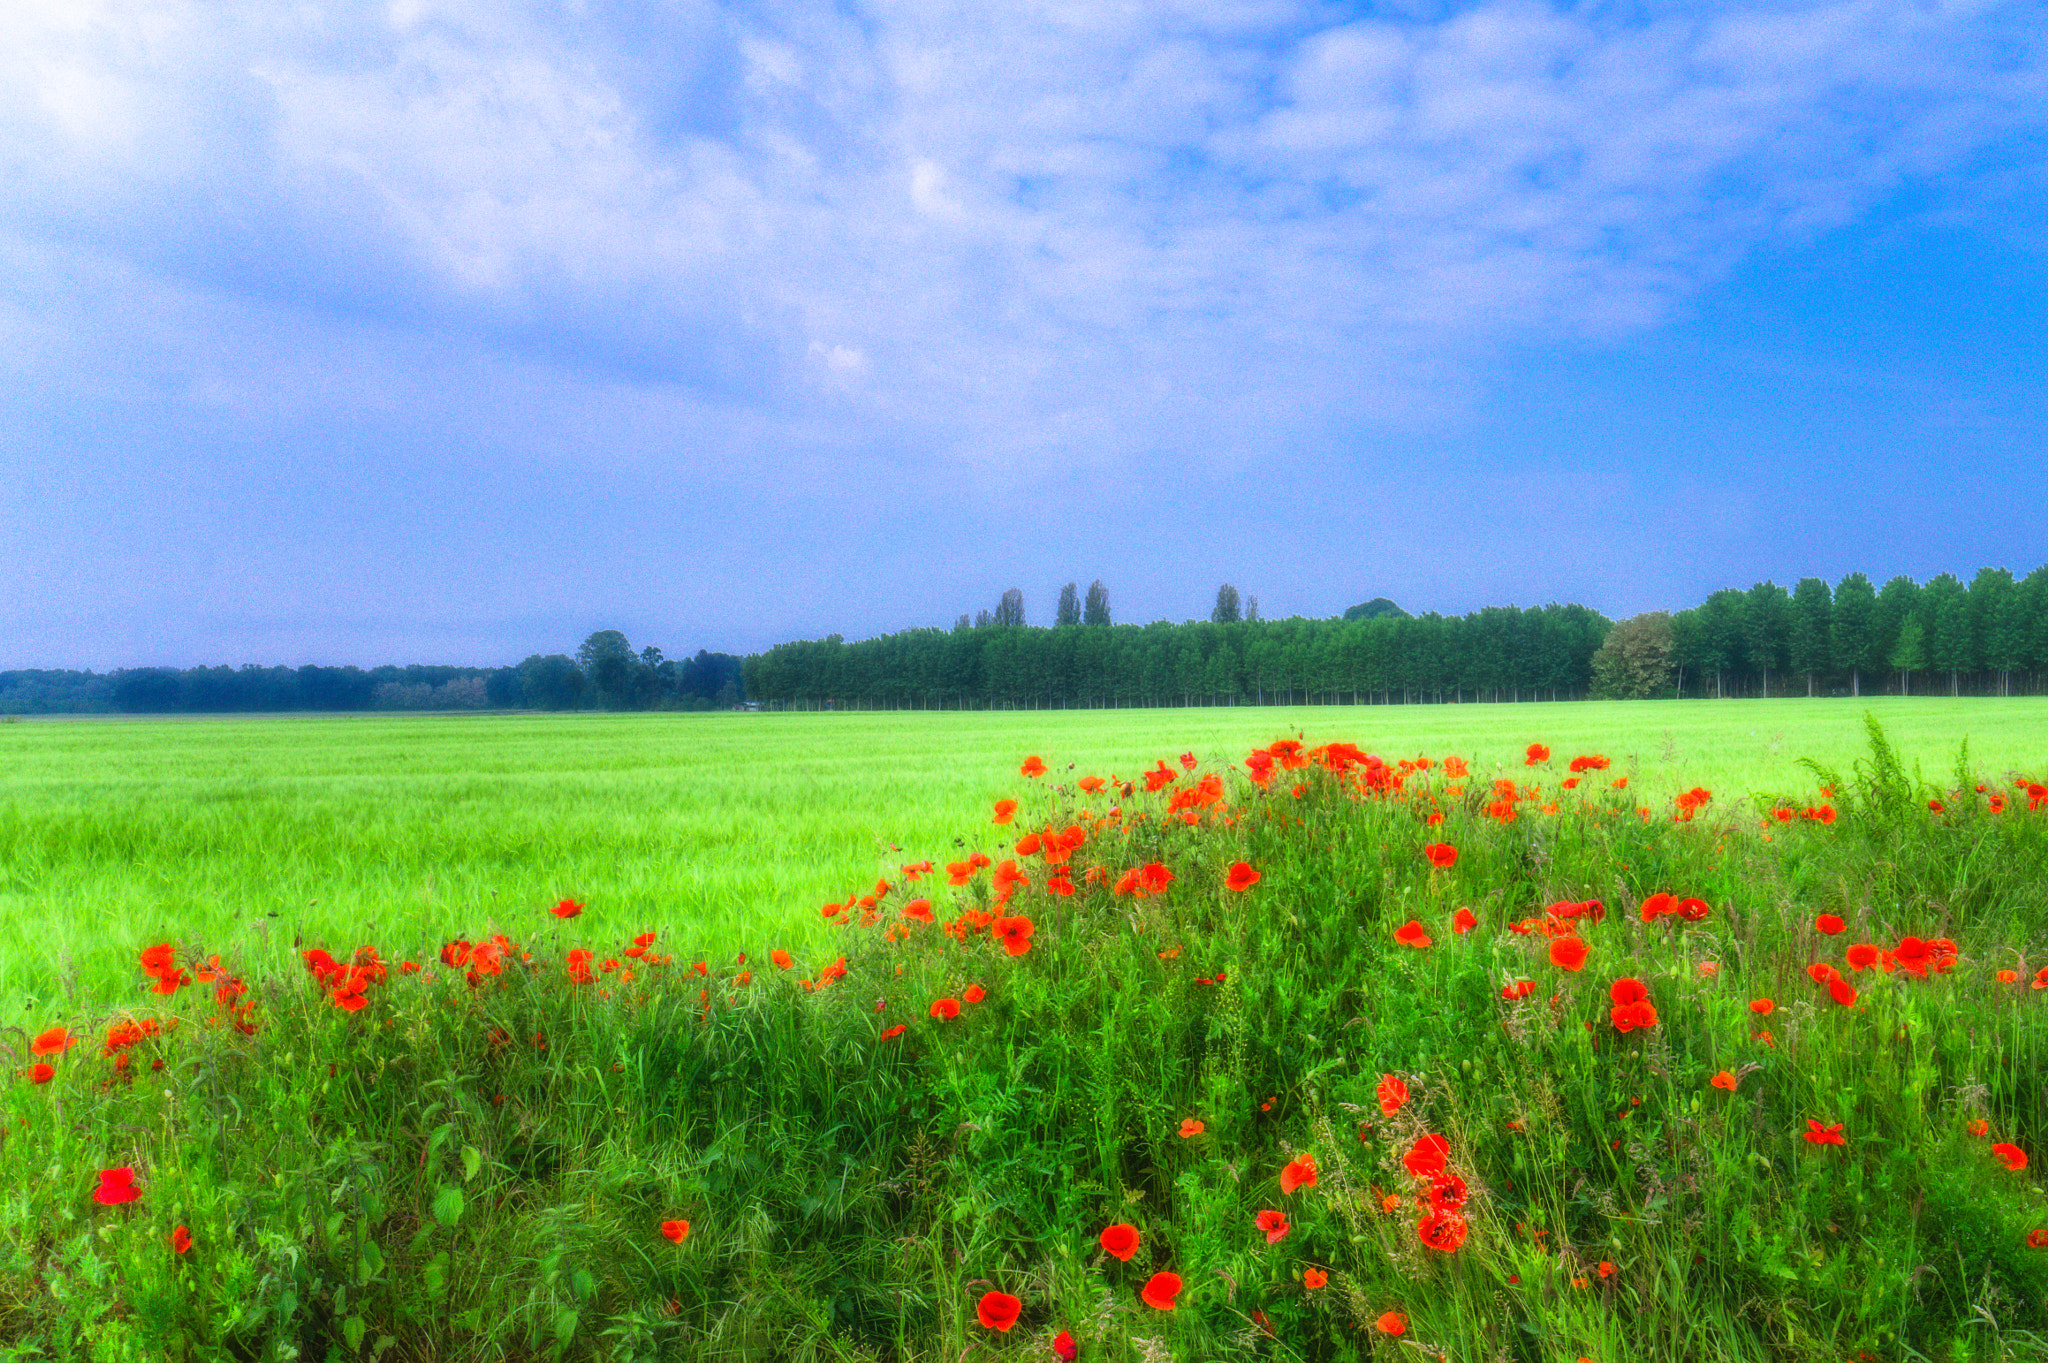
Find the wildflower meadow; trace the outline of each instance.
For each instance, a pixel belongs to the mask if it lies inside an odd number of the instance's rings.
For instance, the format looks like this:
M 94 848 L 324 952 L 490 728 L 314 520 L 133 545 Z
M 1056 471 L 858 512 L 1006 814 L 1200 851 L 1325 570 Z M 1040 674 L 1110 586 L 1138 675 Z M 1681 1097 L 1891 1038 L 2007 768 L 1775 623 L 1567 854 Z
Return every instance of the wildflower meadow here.
M 2048 772 L 1956 760 L 1927 777 L 1871 722 L 1855 755 L 1806 765 L 1778 791 L 1645 782 L 1599 746 L 1532 736 L 1510 764 L 1289 733 L 1224 754 L 1170 749 L 1116 770 L 1040 748 L 987 755 L 1004 788 L 941 838 L 884 842 L 889 860 L 766 939 L 714 947 L 700 930 L 631 922 L 574 885 L 470 901 L 476 925 L 417 940 L 386 930 L 205 941 L 184 930 L 73 933 L 123 988 L 27 990 L 0 1102 L 0 1357 L 24 1359 L 1032 1359 L 1857 1360 L 2048 1358 Z M 77 832 L 116 858 L 119 835 Z

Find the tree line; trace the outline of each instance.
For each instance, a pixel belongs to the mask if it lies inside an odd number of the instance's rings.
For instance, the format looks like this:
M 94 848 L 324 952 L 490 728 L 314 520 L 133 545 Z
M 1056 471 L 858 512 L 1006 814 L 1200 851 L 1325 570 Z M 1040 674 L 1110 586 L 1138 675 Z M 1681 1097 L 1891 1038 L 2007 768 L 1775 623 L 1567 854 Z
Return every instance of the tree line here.
M 1673 614 L 1652 612 L 1618 624 L 1595 662 L 1595 690 L 1612 696 L 1745 696 L 1901 694 L 2002 695 L 2039 693 L 2048 681 L 2048 565 L 2018 581 L 2006 568 L 1982 568 L 1967 585 L 1952 573 L 1942 573 L 1922 585 L 1903 575 L 1876 589 L 1863 573 L 1852 573 L 1831 587 L 1823 578 L 1803 578 L 1790 591 L 1771 582 L 1715 592 L 1699 606 Z
M 1004 606 L 972 623 L 963 615 L 951 629 L 911 629 L 849 644 L 839 636 L 780 645 L 746 659 L 746 694 L 773 708 L 1076 708 L 1282 703 L 1564 699 L 1587 695 L 1593 659 L 1611 624 L 1584 606 L 1490 607 L 1465 616 L 1377 614 L 1370 618 L 1262 620 L 1253 599 L 1224 584 L 1208 621 L 1117 626 L 1109 621 L 1105 594 L 1098 624 L 1063 609 L 1050 629 L 1026 625 L 1019 591 L 1005 593 Z
M 41 669 L 0 671 L 0 714 L 122 713 L 139 714 L 195 714 L 516 709 L 696 710 L 734 707 L 744 700 L 741 658 L 702 650 L 693 657 L 668 660 L 656 646 L 634 651 L 619 631 L 601 631 L 590 636 L 576 654 L 533 655 L 517 666 L 388 665 L 365 669 L 354 666 L 131 668 L 105 672 Z
M 1114 626 L 1101 582 L 1094 583 L 1082 610 L 1074 583 L 1065 587 L 1051 628 L 1028 626 L 1021 590 L 1006 591 L 996 610 L 958 618 L 952 630 L 914 629 L 850 643 L 839 637 L 782 644 L 746 659 L 746 694 L 772 708 L 1074 708 L 1272 703 L 1509 702 L 1540 699 L 1900 694 L 2034 694 L 2048 688 L 2048 565 L 2017 581 L 2009 570 L 1985 568 L 1968 585 L 1946 572 L 1923 585 L 1901 575 L 1877 589 L 1859 572 L 1834 585 L 1808 577 L 1789 590 L 1770 582 L 1717 592 L 1689 611 L 1648 613 L 1617 623 L 1584 606 L 1490 607 L 1461 616 L 1410 615 L 1384 597 L 1350 608 L 1341 618 L 1262 620 L 1255 599 L 1224 583 L 1207 621 Z
M 1448 703 L 1600 698 L 2039 694 L 2048 690 L 2048 564 L 2019 579 L 2004 568 L 1983 568 L 1967 583 L 1946 572 L 1922 584 L 1901 575 L 1876 588 L 1864 574 L 1717 591 L 1690 610 L 1647 613 L 1616 622 L 1584 606 L 1489 607 L 1461 616 L 1411 615 L 1381 596 L 1330 619 L 1261 619 L 1257 599 L 1223 583 L 1207 620 L 1115 625 L 1105 585 L 1062 587 L 1051 627 L 1029 626 L 1022 591 L 1009 589 L 993 609 L 958 617 L 952 629 L 910 629 L 850 643 L 839 636 L 782 644 L 746 658 L 701 650 L 692 658 L 667 659 L 656 646 L 635 650 L 620 631 L 596 631 L 572 654 L 532 655 L 516 666 L 226 667 L 0 671 L 0 713 L 208 713 L 433 709 L 642 710 L 730 708 L 750 701 L 776 708 L 1074 708 L 1272 703 Z

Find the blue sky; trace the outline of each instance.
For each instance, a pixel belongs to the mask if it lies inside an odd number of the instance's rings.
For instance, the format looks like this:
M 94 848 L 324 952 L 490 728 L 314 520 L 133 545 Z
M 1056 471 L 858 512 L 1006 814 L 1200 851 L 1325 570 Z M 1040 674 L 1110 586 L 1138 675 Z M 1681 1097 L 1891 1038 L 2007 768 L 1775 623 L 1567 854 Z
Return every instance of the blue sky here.
M 1104 580 L 1119 621 L 1203 616 L 1222 580 L 1258 596 L 1267 615 L 1326 615 L 1378 594 L 1417 612 L 1576 599 L 1618 618 L 1765 579 L 2032 568 L 2048 558 L 2048 32 L 2034 3 L 1850 0 L 1721 5 L 1336 4 L 1241 0 L 721 4 L 711 0 L 222 4 L 215 0 L 41 0 L 0 11 L 0 667 L 514 661 L 611 626 L 674 653 L 948 623 L 1016 586 L 1043 623 L 1063 582 Z

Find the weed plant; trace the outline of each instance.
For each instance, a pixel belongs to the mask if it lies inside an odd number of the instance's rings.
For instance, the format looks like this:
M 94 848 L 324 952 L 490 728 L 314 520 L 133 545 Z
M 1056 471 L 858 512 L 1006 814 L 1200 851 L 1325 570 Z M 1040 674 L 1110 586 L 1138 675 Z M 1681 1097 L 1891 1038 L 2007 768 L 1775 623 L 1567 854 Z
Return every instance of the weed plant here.
M 977 839 L 826 905 L 824 947 L 698 960 L 643 932 L 599 934 L 569 901 L 497 939 L 304 943 L 303 967 L 261 975 L 200 945 L 106 940 L 156 1006 L 33 1018 L 0 1103 L 0 1349 L 19 1359 L 1028 1359 L 1342 1359 L 1671 1360 L 2048 1358 L 2048 1147 L 2048 772 L 1912 775 L 1874 724 L 1864 758 L 1761 805 L 1700 789 L 1649 798 L 1592 753 L 1530 751 L 1511 773 L 1277 741 L 1216 770 L 1192 754 L 1113 774 L 1031 762 Z

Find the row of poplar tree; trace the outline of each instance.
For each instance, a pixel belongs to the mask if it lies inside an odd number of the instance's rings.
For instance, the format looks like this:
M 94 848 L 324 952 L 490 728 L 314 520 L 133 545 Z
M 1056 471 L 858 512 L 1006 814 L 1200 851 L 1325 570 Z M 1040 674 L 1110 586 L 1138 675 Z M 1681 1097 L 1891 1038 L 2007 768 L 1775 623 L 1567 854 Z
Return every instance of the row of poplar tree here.
M 1050 629 L 1027 626 L 1021 591 L 1008 591 L 996 610 L 959 618 L 953 629 L 912 629 L 848 644 L 839 636 L 780 645 L 745 660 L 745 695 L 772 708 L 1048 708 L 1269 703 L 1403 703 L 1654 697 L 2037 693 L 2048 683 L 2048 565 L 2017 581 L 2007 569 L 1982 569 L 1968 585 L 1950 573 L 1921 584 L 1901 575 L 1877 588 L 1859 572 L 1832 586 L 1821 578 L 1719 591 L 1689 611 L 1647 613 L 1617 623 L 1584 606 L 1490 607 L 1461 616 L 1411 615 L 1380 599 L 1336 619 L 1259 619 L 1257 604 L 1226 583 L 1207 621 L 1114 626 L 1101 582 L 1083 598 L 1070 583 Z

